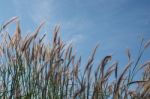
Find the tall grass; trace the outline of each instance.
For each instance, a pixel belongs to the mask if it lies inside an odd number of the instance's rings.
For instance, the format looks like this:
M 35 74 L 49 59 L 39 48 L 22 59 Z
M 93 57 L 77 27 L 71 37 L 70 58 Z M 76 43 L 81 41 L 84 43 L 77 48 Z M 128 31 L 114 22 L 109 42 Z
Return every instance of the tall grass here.
M 119 99 L 133 99 L 146 98 L 150 97 L 150 60 L 144 63 L 145 64 L 140 64 L 141 57 L 150 44 L 150 40 L 144 45 L 142 40 L 140 51 L 139 49 L 139 55 L 135 61 L 132 61 L 131 56 L 130 50 L 127 50 L 128 62 L 121 73 L 118 72 L 119 62 L 117 62 L 111 65 L 108 64 L 113 57 L 108 55 L 102 59 L 98 66 L 94 66 L 97 68 L 93 68 L 94 59 L 98 46 L 95 47 L 88 61 L 87 62 L 86 66 L 82 66 L 81 61 L 82 57 L 76 57 L 73 51 L 72 45 L 66 46 L 58 34 L 59 32 L 59 28 L 60 27 L 56 26 L 53 33 L 53 39 L 51 43 L 47 45 L 44 41 L 45 35 L 38 39 L 38 35 L 43 25 L 43 23 L 37 28 L 35 32 L 24 37 L 22 37 L 19 22 L 17 17 L 14 17 L 2 25 L 0 33 L 1 36 L 0 45 L 0 99 L 106 99 L 110 98 Z M 12 22 L 16 22 L 16 29 L 13 36 L 10 36 L 6 29 Z M 138 71 L 143 71 L 141 78 L 140 77 L 135 81 L 134 79 L 136 75 L 140 75 Z M 85 67 L 85 70 L 80 70 L 84 68 L 82 67 Z M 111 78 L 112 80 L 108 80 Z

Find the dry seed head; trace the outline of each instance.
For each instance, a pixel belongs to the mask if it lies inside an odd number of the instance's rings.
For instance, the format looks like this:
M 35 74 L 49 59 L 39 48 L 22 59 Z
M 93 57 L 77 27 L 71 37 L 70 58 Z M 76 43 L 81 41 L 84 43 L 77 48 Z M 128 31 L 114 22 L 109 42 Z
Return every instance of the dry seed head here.
M 4 24 L 2 28 L 5 29 L 9 24 L 18 19 L 18 17 L 14 17 L 12 18 L 6 22 Z
M 94 48 L 91 58 L 93 59 L 96 53 L 96 51 L 99 46 L 99 44 Z
M 39 43 L 41 43 L 45 37 L 46 35 L 45 33 L 39 41 Z
M 110 85 L 108 86 L 109 94 L 111 94 L 113 93 L 113 85 Z
M 56 45 L 57 41 L 56 43 L 58 34 L 60 27 L 61 26 L 56 26 L 54 30 L 54 34 L 52 35 L 54 35 L 53 40 L 53 45 Z
M 69 51 L 72 45 L 70 44 L 67 48 L 65 54 L 65 59 L 67 59 Z
M 128 57 L 129 62 L 131 59 L 131 54 L 129 48 L 128 50 L 127 48 L 126 53 Z
M 21 47 L 22 52 L 26 50 L 28 47 L 29 49 L 29 46 L 31 43 L 33 39 L 33 37 L 29 37 L 28 39 L 23 42 L 22 49 Z
M 33 35 L 34 40 L 37 36 L 40 30 L 45 23 L 46 22 L 42 22 L 37 29 Z
M 128 93 L 133 99 L 136 95 L 137 97 L 137 95 L 135 91 L 129 91 Z
M 117 84 L 114 92 L 115 92 L 113 97 L 115 98 L 113 99 L 117 99 L 119 92 L 119 87 L 121 86 L 121 82 L 125 80 L 123 80 L 124 78 L 124 76 L 130 66 L 131 66 L 132 62 L 129 62 L 124 70 L 120 76 L 117 82 Z
M 102 60 L 101 67 L 101 73 L 102 79 L 104 76 L 104 69 L 106 64 L 110 59 L 111 61 L 112 56 L 107 56 Z
M 77 79 L 78 73 L 78 65 L 75 65 L 74 71 L 74 75 L 75 79 Z
M 105 75 L 104 78 L 104 79 L 108 79 L 109 77 L 115 69 L 115 68 L 108 70 Z
M 65 73 L 65 75 L 68 79 L 70 77 L 70 73 L 69 68 L 67 68 L 64 73 Z
M 21 38 L 21 30 L 19 24 L 19 22 L 17 22 L 17 25 L 16 30 L 12 39 L 12 43 L 18 45 L 19 42 Z
M 0 47 L 0 56 L 4 55 L 3 54 L 3 50 L 1 46 Z
M 143 68 L 145 68 L 145 71 L 150 71 L 150 69 L 147 68 L 150 67 L 150 60 L 146 62 L 142 65 L 140 67 L 138 70 L 138 71 L 142 69 Z
M 144 48 L 148 48 L 150 45 L 150 40 L 148 41 L 147 42 L 144 47 Z

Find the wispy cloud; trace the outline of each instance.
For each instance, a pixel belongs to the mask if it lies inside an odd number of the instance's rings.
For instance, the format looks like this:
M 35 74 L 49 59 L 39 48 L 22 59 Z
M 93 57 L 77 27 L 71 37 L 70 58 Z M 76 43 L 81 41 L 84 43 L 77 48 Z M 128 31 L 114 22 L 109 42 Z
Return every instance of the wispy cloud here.
M 73 44 L 77 44 L 81 42 L 83 42 L 81 41 L 85 38 L 84 37 L 82 34 L 78 34 L 72 37 L 72 38 L 67 41 L 69 45 L 70 44 L 72 43 Z
M 16 9 L 16 14 L 17 12 L 20 16 L 20 13 L 23 17 L 23 15 L 27 16 L 31 19 L 32 19 L 33 22 L 38 23 L 40 22 L 38 21 L 45 20 L 49 20 L 50 18 L 50 16 L 52 9 L 51 5 L 50 5 L 53 0 L 41 0 L 43 1 L 39 0 L 24 0 L 26 1 L 18 0 L 13 0 L 13 3 L 16 8 L 15 11 Z
M 46 20 L 48 24 L 47 27 L 48 28 L 54 27 L 55 24 L 60 23 L 61 27 L 62 36 L 64 40 L 68 42 L 68 44 L 73 43 L 80 45 L 79 43 L 83 43 L 84 41 L 84 47 L 90 47 L 96 42 L 104 43 L 104 45 L 102 45 L 103 50 L 110 50 L 108 51 L 117 50 L 115 49 L 120 50 L 129 43 L 130 46 L 134 46 L 136 40 L 134 39 L 136 38 L 138 33 L 144 31 L 149 32 L 149 27 L 148 29 L 149 23 L 149 19 L 147 16 L 150 14 L 145 14 L 149 11 L 146 9 L 150 7 L 146 7 L 138 1 L 137 2 L 128 0 L 93 0 L 95 1 L 87 0 L 77 0 L 71 1 L 65 0 L 61 1 L 55 0 L 13 0 L 14 4 L 16 8 L 17 15 L 21 14 L 21 16 L 25 16 L 29 18 L 32 22 L 30 22 L 31 25 L 33 21 L 37 26 L 42 20 Z M 52 30 L 48 31 L 46 32 L 51 32 Z M 78 47 L 82 48 L 82 45 Z M 28 21 L 28 19 L 25 20 Z
M 47 29 L 50 24 L 51 26 L 49 27 L 53 27 L 56 23 L 60 22 L 61 25 L 64 30 L 61 31 L 65 31 L 64 32 L 69 34 L 70 32 L 70 36 L 65 35 L 67 34 L 62 34 L 65 39 L 70 43 L 72 42 L 73 43 L 81 42 L 84 37 L 83 34 L 79 34 L 79 32 L 82 28 L 86 27 L 86 23 L 85 23 L 80 19 L 76 18 L 72 18 L 67 20 L 61 19 L 56 20 L 56 19 L 54 18 L 58 16 L 54 13 L 56 12 L 59 13 L 59 12 L 54 5 L 54 0 L 29 0 L 31 1 L 27 0 L 25 1 L 19 0 L 21 1 L 17 0 L 13 0 L 13 3 L 15 7 L 16 13 L 21 16 L 22 16 L 26 15 L 28 18 L 29 19 L 36 24 L 38 24 L 42 21 L 44 20 L 48 22 Z M 62 8 L 58 8 L 58 6 L 57 5 L 57 8 L 60 9 Z M 53 25 L 53 26 L 51 25 L 52 23 Z M 51 24 L 48 23 L 50 22 Z M 71 36 L 72 35 L 74 36 Z

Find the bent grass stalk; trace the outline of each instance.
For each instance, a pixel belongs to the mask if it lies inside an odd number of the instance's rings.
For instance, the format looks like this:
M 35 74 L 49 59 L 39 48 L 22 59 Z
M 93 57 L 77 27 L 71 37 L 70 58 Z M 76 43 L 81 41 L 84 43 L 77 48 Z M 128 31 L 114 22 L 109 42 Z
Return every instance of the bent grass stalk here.
M 150 76 L 149 78 L 150 72 L 150 65 L 149 61 L 144 63 L 144 64 L 139 66 L 138 64 L 141 59 L 141 55 L 143 55 L 145 49 L 150 45 L 149 40 L 145 45 L 144 49 L 139 55 L 136 62 L 131 62 L 131 54 L 129 50 L 127 50 L 128 61 L 127 65 L 119 76 L 118 73 L 119 62 L 115 62 L 115 63 L 111 65 L 107 64 L 112 60 L 113 57 L 109 55 L 103 58 L 98 66 L 93 66 L 94 60 L 98 46 L 96 46 L 94 50 L 85 67 L 81 65 L 81 57 L 77 58 L 74 53 L 73 45 L 66 46 L 58 34 L 60 27 L 58 26 L 54 29 L 53 38 L 52 44 L 45 44 L 44 39 L 46 35 L 45 33 L 40 39 L 37 38 L 44 23 L 44 22 L 40 25 L 32 35 L 28 35 L 22 38 L 18 17 L 13 17 L 13 18 L 4 23 L 0 32 L 1 38 L 0 43 L 1 41 L 0 50 L 0 62 L 1 60 L 0 69 L 0 99 L 33 99 L 31 98 L 39 99 L 43 98 L 44 99 L 71 99 L 69 98 L 78 99 L 103 99 L 112 98 L 116 99 L 141 98 L 148 98 L 150 95 Z M 6 29 L 11 22 L 16 22 L 16 29 L 12 38 L 6 30 Z M 135 74 L 137 74 L 139 70 L 143 71 L 142 78 L 134 81 Z M 132 85 L 138 85 L 134 89 L 129 87 Z M 111 77 L 112 81 L 109 81 Z M 113 74 L 115 75 L 113 78 Z

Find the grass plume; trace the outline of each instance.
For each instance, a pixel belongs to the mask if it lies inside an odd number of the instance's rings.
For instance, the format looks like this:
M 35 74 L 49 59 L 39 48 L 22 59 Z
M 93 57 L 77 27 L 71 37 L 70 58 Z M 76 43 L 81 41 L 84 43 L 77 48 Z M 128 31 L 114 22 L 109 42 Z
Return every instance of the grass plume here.
M 41 38 L 37 38 L 40 31 L 44 24 L 44 22 L 39 25 L 39 26 L 33 34 L 22 37 L 21 32 L 21 28 L 19 24 L 18 17 L 14 17 L 3 24 L 0 34 L 2 39 L 0 41 L 0 58 L 1 62 L 0 67 L 0 99 L 105 99 L 109 98 L 120 99 L 137 99 L 142 98 L 148 99 L 150 96 L 150 60 L 144 63 L 139 65 L 139 61 L 141 60 L 141 57 L 150 44 L 149 41 L 145 44 L 144 49 L 140 48 L 139 55 L 136 61 L 132 61 L 130 50 L 127 50 L 128 61 L 127 65 L 123 71 L 119 75 L 119 63 L 118 61 L 110 65 L 109 62 L 112 62 L 113 57 L 109 55 L 105 56 L 96 67 L 94 64 L 94 59 L 98 46 L 95 47 L 92 54 L 89 58 L 85 67 L 81 63 L 81 57 L 75 57 L 73 46 L 70 44 L 66 49 L 66 45 L 58 34 L 61 27 L 56 26 L 54 30 L 52 43 L 51 41 L 49 45 L 44 42 L 46 35 L 45 33 Z M 13 36 L 9 35 L 5 28 L 12 22 L 16 22 L 16 29 Z M 142 79 L 138 78 L 138 80 L 134 80 L 135 75 L 139 74 L 138 70 L 143 72 L 141 78 Z M 135 88 L 131 87 L 135 84 Z M 144 41 L 142 41 L 141 46 L 142 46 Z

